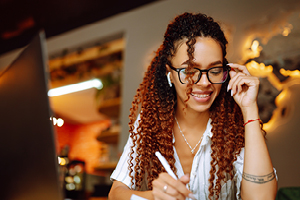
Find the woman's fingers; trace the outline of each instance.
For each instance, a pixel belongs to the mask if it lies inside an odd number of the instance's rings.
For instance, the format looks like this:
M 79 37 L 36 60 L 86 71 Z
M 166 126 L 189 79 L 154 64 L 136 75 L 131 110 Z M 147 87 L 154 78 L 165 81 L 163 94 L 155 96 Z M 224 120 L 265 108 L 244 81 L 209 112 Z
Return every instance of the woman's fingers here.
M 232 96 L 236 94 L 241 88 L 242 87 L 238 84 L 242 79 L 246 78 L 246 75 L 240 72 L 230 72 L 231 78 L 231 79 L 228 85 L 228 90 L 231 90 L 231 94 Z
M 190 179 L 190 175 L 188 174 L 183 175 L 182 178 L 181 176 L 179 180 L 185 185 L 189 183 Z M 190 190 L 186 190 L 190 193 L 187 194 L 189 198 L 194 199 L 192 200 L 197 200 L 194 196 L 194 195 Z
M 154 180 L 153 183 L 153 191 L 152 189 L 153 194 L 156 199 L 166 199 L 183 200 L 185 199 L 185 195 L 184 195 L 178 191 L 178 190 L 168 183 L 166 182 L 159 182 L 161 181 Z
M 154 181 L 153 180 L 153 188 L 152 192 L 155 200 L 173 200 L 181 199 L 179 200 L 183 200 L 186 198 L 182 195 L 177 193 L 176 192 L 172 187 L 165 183 L 166 184 L 159 184 L 159 185 Z M 156 185 L 155 187 L 154 185 L 155 183 Z
M 236 78 L 240 76 L 250 76 L 250 74 L 246 67 L 247 66 L 231 63 L 227 64 L 231 67 L 231 72 L 230 70 L 229 74 L 231 78 L 231 79 L 228 86 L 228 90 L 229 90 L 233 89 L 232 94 L 234 91 L 234 93 L 236 92 L 236 88 L 233 88 L 232 86 L 235 81 Z
M 180 179 L 178 180 L 173 179 L 169 174 L 165 173 L 161 173 L 157 179 L 153 181 L 153 189 L 152 191 L 155 198 L 156 199 L 172 199 L 185 200 L 185 198 L 189 196 L 190 192 L 186 187 L 186 183 L 182 182 Z M 187 178 L 183 178 L 184 181 Z M 187 183 L 189 181 L 189 177 L 188 179 Z
M 189 174 L 185 174 L 187 175 L 183 175 L 182 178 L 181 176 L 179 180 L 183 183 L 186 184 L 188 184 L 190 180 Z
M 258 88 L 259 83 L 259 79 L 256 77 L 252 76 L 248 76 L 241 74 L 237 74 L 231 81 L 231 86 L 228 86 L 232 88 L 232 95 L 239 94 L 242 92 L 243 92 L 247 91 L 249 87 Z
M 239 94 L 244 91 L 246 91 L 249 87 L 254 86 L 259 84 L 258 78 L 250 75 L 249 71 L 247 70 L 246 66 L 235 64 L 230 64 L 230 67 L 232 67 L 232 71 L 231 69 L 230 74 L 231 79 L 228 85 L 227 91 L 231 90 L 231 95 L 234 96 L 235 94 Z
M 230 63 L 228 64 L 234 71 L 239 72 L 241 72 L 248 75 L 251 75 L 246 66 L 234 63 Z
M 238 72 L 240 73 L 236 73 L 230 81 L 228 88 L 231 89 L 232 93 L 231 92 L 232 96 L 238 93 L 241 93 L 245 89 L 251 85 L 251 81 L 253 81 L 255 77 L 245 75 L 245 74 Z

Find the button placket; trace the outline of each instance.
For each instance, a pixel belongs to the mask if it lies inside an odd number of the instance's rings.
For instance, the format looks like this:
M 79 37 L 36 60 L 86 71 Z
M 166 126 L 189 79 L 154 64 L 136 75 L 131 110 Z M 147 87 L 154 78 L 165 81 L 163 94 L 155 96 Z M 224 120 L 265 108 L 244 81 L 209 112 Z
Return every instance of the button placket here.
M 198 171 L 200 158 L 200 154 L 202 153 L 203 145 L 200 145 L 199 149 L 195 155 L 194 158 L 192 166 L 191 179 L 189 185 L 189 187 L 192 193 L 198 192 L 194 190 L 194 186 L 197 178 Z M 197 190 L 200 190 L 200 188 L 197 188 Z

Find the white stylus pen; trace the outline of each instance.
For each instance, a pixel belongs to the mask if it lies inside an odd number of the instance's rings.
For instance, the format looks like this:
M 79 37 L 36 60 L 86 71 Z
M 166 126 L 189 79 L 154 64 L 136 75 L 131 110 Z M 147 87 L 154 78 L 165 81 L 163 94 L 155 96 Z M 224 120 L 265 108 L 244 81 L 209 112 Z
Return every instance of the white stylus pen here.
M 172 171 L 170 166 L 167 161 L 161 154 L 159 151 L 156 151 L 155 154 L 158 158 L 162 164 L 165 169 L 166 169 L 167 173 L 171 176 L 176 180 L 177 180 L 177 178 L 173 171 Z

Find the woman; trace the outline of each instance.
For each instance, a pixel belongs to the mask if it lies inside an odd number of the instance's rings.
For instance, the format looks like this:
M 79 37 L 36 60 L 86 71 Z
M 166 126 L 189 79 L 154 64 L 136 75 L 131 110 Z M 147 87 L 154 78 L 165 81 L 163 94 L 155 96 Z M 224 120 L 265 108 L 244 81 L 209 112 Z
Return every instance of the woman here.
M 213 19 L 202 14 L 184 13 L 176 18 L 168 27 L 164 38 L 164 42 L 158 50 L 147 71 L 134 99 L 130 115 L 130 137 L 125 147 L 117 167 L 110 178 L 114 181 L 108 199 L 130 199 L 131 195 L 135 194 L 148 199 L 248 199 L 275 199 L 277 187 L 277 182 L 266 144 L 258 113 L 257 98 L 259 83 L 258 78 L 251 76 L 244 65 L 229 64 L 225 58 L 227 41 L 220 27 Z M 156 150 L 160 152 L 167 160 L 178 179 L 177 181 L 167 173 L 155 155 Z

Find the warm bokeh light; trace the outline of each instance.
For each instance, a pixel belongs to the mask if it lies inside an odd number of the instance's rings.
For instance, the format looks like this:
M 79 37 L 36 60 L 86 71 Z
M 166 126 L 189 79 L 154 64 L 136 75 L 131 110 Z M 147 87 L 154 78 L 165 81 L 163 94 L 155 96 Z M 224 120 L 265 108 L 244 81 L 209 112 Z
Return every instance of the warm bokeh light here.
M 76 188 L 76 187 L 74 183 L 69 183 L 67 184 L 66 185 L 66 189 L 70 191 L 71 190 L 75 190 Z
M 73 183 L 74 182 L 73 177 L 69 176 L 67 176 L 66 178 L 65 176 L 65 181 L 69 183 Z
M 81 178 L 80 177 L 76 175 L 76 176 L 73 177 L 75 183 L 79 184 L 81 182 Z
M 275 102 L 276 105 L 279 105 L 281 101 L 282 102 L 285 98 L 289 98 L 289 95 L 287 90 L 284 90 L 276 97 Z
M 300 77 L 300 71 L 299 70 L 289 71 L 291 70 L 286 70 L 282 68 L 281 70 L 280 68 L 280 73 L 285 76 L 298 77 Z
M 257 63 L 256 61 L 252 60 L 252 61 L 246 64 L 247 69 L 248 69 L 251 74 L 251 75 L 262 78 L 267 78 L 268 80 L 278 91 L 282 90 L 283 87 L 282 84 L 277 77 L 273 72 L 273 68 L 271 65 L 265 66 L 265 64 L 263 63 Z
M 285 87 L 280 94 L 276 97 L 275 102 L 275 103 L 278 108 L 279 109 L 275 109 L 273 112 L 272 118 L 266 123 L 263 125 L 264 129 L 268 132 L 275 129 L 282 124 L 285 123 L 286 119 L 285 121 L 282 117 L 282 105 L 286 105 L 287 104 L 287 100 L 291 98 L 291 95 L 287 87 Z
M 294 84 L 299 82 L 300 72 L 299 70 L 293 70 L 295 71 L 287 70 L 282 68 L 278 71 L 284 76 L 293 78 L 295 79 L 289 79 L 289 81 L 281 82 L 278 78 L 273 72 L 273 66 L 267 66 L 263 63 L 259 63 L 253 60 L 245 65 L 251 74 L 251 75 L 262 78 L 267 78 L 270 83 L 279 91 L 281 91 L 279 95 L 275 99 L 275 103 L 277 108 L 273 111 L 271 119 L 266 123 L 264 123 L 264 129 L 268 132 L 275 128 L 283 122 L 282 117 L 282 111 L 286 102 L 290 97 L 290 95 L 288 91 L 288 87 Z M 244 54 L 244 60 L 252 59 L 260 56 L 261 49 L 263 48 L 259 46 L 259 42 L 256 40 L 252 41 L 251 46 L 248 39 L 247 43 L 250 47 Z M 282 33 L 283 36 L 288 36 L 290 33 L 293 26 L 290 24 L 283 28 Z
M 62 127 L 64 123 L 64 120 L 60 118 L 57 119 L 56 117 L 50 117 L 50 120 L 52 120 L 54 126 L 57 125 L 58 127 Z
M 74 167 L 74 170 L 78 173 L 82 171 L 83 170 L 82 167 L 83 166 L 77 165 Z
M 69 170 L 69 174 L 73 176 L 77 173 L 74 168 L 70 168 Z
M 251 46 L 251 50 L 256 52 L 257 51 L 259 50 L 259 42 L 256 40 L 254 40 Z
M 63 166 L 69 163 L 69 162 L 68 158 L 58 157 L 58 164 L 62 166 Z
M 251 74 L 254 76 L 261 77 L 268 77 L 273 71 L 273 67 L 271 65 L 267 66 L 266 67 L 264 63 L 258 63 L 252 60 L 252 61 L 246 64 L 246 66 Z
M 287 25 L 287 26 L 283 28 L 282 34 L 283 36 L 287 36 L 291 33 L 291 29 L 293 28 L 292 24 L 291 24 Z
M 58 120 L 54 117 L 52 118 L 53 124 L 54 125 L 56 125 L 57 121 Z
M 259 47 L 259 42 L 257 40 L 253 40 L 249 37 L 245 42 L 245 49 L 243 53 L 243 58 L 241 59 L 245 61 L 247 60 L 255 58 L 260 56 L 260 52 L 261 52 L 263 48 L 260 45 Z M 250 45 L 250 49 L 249 47 Z
M 57 122 L 57 126 L 60 127 L 64 124 L 64 120 L 60 118 L 58 118 L 56 124 Z

